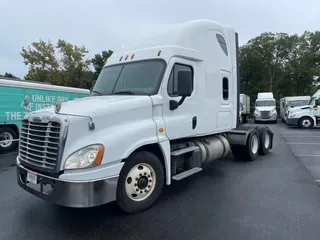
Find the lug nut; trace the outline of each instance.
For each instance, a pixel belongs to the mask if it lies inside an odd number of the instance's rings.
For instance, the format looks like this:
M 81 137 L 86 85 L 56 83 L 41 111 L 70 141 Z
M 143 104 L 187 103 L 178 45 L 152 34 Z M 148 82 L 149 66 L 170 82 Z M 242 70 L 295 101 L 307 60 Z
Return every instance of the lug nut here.
M 148 185 L 148 188 L 151 188 L 151 185 Z
M 144 175 L 147 175 L 147 172 L 144 172 Z
M 137 187 L 136 191 L 138 192 L 139 190 Z
M 135 186 L 137 186 L 136 182 L 134 185 Z
M 143 192 L 144 191 L 140 191 L 141 195 Z
M 139 176 L 142 176 L 142 173 L 140 173 Z

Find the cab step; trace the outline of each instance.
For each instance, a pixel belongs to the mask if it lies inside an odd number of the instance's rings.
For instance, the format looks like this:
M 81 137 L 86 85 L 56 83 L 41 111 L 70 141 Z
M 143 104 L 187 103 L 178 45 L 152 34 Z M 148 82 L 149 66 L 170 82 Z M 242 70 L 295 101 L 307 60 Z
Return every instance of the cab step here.
M 189 152 L 192 152 L 199 149 L 199 147 L 197 146 L 189 146 L 191 147 L 184 148 L 171 152 L 171 156 L 179 156 Z
M 194 167 L 196 168 L 193 168 L 178 174 L 173 176 L 172 178 L 173 180 L 177 180 L 178 181 L 188 177 L 201 171 L 202 171 L 202 168 L 198 167 Z

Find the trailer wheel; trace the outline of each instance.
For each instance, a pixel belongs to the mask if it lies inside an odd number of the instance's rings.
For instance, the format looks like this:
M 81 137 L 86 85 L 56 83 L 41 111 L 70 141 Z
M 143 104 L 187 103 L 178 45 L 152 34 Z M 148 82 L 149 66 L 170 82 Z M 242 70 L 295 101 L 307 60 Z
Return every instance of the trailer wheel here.
M 0 129 L 0 152 L 6 151 L 10 151 L 16 148 L 16 147 L 18 143 L 17 141 L 12 141 L 15 140 L 18 138 L 18 134 L 11 128 L 7 127 L 3 127 L 1 128 Z
M 308 128 L 312 128 L 314 124 L 314 123 L 313 119 L 309 117 L 302 117 L 298 122 L 298 126 L 301 128 L 307 129 Z
M 267 155 L 269 152 L 272 146 L 272 134 L 271 130 L 267 127 L 261 127 L 257 129 L 259 130 L 258 131 L 260 136 L 260 145 L 259 154 L 262 155 Z
M 147 209 L 154 204 L 161 194 L 164 184 L 164 170 L 162 165 L 159 159 L 153 154 L 149 152 L 145 151 L 140 151 L 142 152 L 137 152 L 130 156 L 126 161 L 120 173 L 117 190 L 117 196 L 116 200 L 120 208 L 125 212 L 130 213 L 134 213 L 142 211 Z

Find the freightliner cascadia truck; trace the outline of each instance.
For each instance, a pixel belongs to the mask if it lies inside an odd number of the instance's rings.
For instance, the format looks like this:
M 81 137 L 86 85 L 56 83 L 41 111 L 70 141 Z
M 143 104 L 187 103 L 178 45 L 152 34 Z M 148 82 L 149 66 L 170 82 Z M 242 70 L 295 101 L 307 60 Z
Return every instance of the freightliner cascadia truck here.
M 17 159 L 17 180 L 20 187 L 38 197 L 58 205 L 70 207 L 92 207 L 115 201 L 124 212 L 135 213 L 151 207 L 161 194 L 164 186 L 201 172 L 207 163 L 223 158 L 231 151 L 235 158 L 252 161 L 259 155 L 266 155 L 273 146 L 273 133 L 268 127 L 248 126 L 238 126 L 239 116 L 238 34 L 231 28 L 210 20 L 194 20 L 171 26 L 121 48 L 113 53 L 101 72 L 92 90 L 91 96 L 66 102 L 59 100 L 56 105 L 26 114 L 22 122 L 19 152 Z

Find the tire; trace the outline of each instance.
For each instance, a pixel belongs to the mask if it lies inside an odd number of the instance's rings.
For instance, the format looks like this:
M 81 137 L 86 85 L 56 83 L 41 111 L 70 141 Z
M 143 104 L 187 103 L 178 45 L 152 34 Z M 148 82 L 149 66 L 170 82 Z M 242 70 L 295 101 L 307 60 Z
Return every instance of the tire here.
M 233 155 L 234 155 L 236 159 L 244 160 L 248 161 L 252 161 L 256 159 L 256 158 L 259 154 L 260 144 L 260 138 L 259 133 L 257 129 L 252 129 L 248 136 L 247 143 L 246 145 L 234 145 L 231 147 Z
M 18 143 L 18 141 L 12 141 L 10 140 L 18 139 L 18 134 L 12 128 L 8 127 L 4 127 L 0 128 L 0 142 L 3 141 L 7 141 L 5 142 L 0 143 L 0 152 L 9 151 L 13 150 L 17 147 Z
M 309 117 L 303 117 L 299 119 L 298 124 L 299 127 L 305 129 L 312 128 L 314 124 L 314 123 L 313 119 Z
M 267 127 L 260 127 L 262 128 L 258 128 L 258 130 L 260 137 L 260 142 L 259 155 L 267 155 L 272 147 L 272 142 L 273 134 L 269 128 Z
M 164 170 L 162 164 L 159 159 L 155 155 L 150 152 L 144 151 L 133 153 L 128 159 L 127 159 L 120 173 L 117 190 L 117 194 L 116 199 L 117 203 L 122 210 L 127 213 L 136 213 L 147 209 L 154 204 L 161 194 L 164 184 L 165 179 Z

